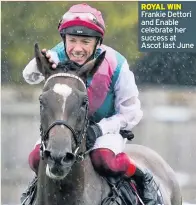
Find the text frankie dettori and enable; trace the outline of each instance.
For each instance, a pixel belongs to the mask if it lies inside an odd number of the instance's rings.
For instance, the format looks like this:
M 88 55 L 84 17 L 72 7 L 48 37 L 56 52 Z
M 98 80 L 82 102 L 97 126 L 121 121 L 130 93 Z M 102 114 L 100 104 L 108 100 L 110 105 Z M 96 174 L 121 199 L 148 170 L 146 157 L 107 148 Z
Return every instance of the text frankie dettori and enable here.
M 174 12 L 176 11 L 169 11 L 165 12 L 159 11 L 141 11 L 141 17 L 156 17 L 154 18 L 158 17 L 159 18 L 164 17 L 162 18 L 167 17 L 191 17 L 191 11 L 187 12 L 178 11 Z

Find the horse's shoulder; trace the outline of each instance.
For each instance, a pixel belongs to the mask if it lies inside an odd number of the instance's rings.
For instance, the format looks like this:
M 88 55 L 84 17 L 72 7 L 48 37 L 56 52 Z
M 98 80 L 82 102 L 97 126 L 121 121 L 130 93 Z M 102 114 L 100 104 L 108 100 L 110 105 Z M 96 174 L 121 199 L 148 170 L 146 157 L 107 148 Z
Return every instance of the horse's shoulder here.
M 162 170 L 168 174 L 172 174 L 173 175 L 174 173 L 172 169 L 169 165 L 163 158 L 159 153 L 152 149 L 146 146 L 135 144 L 127 144 L 125 151 L 132 159 L 136 161 L 136 163 L 142 164 L 142 166 L 146 166 L 148 168 L 153 168 L 155 167 Z
M 98 201 L 102 198 L 106 197 L 110 190 L 108 185 L 106 181 L 94 170 L 91 160 L 89 156 L 87 156 L 83 162 L 84 164 L 85 173 L 84 182 L 84 196 L 85 198 L 89 203 L 90 204 L 91 199 L 93 204 L 93 201 Z
M 135 163 L 143 169 L 147 169 L 151 171 L 155 178 L 155 180 L 159 185 L 165 200 L 168 201 L 164 204 L 170 204 L 169 202 L 174 192 L 179 193 L 180 193 L 179 189 L 179 185 L 174 171 L 167 162 L 163 159 L 159 153 L 148 147 L 142 145 L 134 144 L 127 144 L 125 151 Z

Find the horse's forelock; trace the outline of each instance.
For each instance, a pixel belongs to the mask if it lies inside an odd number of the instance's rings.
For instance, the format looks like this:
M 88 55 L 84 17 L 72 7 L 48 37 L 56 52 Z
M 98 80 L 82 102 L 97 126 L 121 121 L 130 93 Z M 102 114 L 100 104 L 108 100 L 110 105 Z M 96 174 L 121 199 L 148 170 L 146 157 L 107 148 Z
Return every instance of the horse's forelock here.
M 79 64 L 70 60 L 64 62 L 60 62 L 57 66 L 57 69 L 65 72 L 74 71 L 76 71 L 77 72 L 81 67 Z

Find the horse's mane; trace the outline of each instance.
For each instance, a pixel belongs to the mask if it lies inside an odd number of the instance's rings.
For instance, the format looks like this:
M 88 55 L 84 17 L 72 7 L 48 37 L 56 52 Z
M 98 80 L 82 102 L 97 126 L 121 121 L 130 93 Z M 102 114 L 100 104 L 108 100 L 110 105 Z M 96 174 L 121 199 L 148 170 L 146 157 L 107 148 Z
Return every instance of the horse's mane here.
M 68 61 L 58 63 L 57 68 L 57 69 L 61 70 L 65 72 L 72 71 L 76 71 L 80 69 L 81 67 L 82 66 L 77 63 L 70 60 L 66 60 Z

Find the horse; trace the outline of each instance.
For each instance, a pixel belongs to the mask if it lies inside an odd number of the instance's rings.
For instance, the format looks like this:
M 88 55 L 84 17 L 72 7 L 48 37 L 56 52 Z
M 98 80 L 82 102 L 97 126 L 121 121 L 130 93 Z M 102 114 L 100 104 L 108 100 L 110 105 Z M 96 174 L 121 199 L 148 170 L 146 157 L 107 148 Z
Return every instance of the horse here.
M 34 49 L 38 69 L 45 78 L 45 83 L 41 94 L 39 98 L 40 103 L 41 157 L 38 172 L 38 177 L 36 193 L 34 204 L 39 205 L 100 205 L 105 198 L 109 195 L 111 188 L 107 181 L 96 172 L 92 166 L 90 158 L 86 149 L 86 140 L 85 135 L 88 125 L 88 101 L 87 90 L 85 82 L 89 75 L 94 75 L 105 57 L 105 52 L 101 53 L 97 58 L 90 61 L 81 67 L 77 66 L 74 62 L 69 61 L 64 64 L 58 64 L 57 69 L 52 69 L 50 64 L 40 50 L 36 42 Z M 134 144 L 127 144 L 125 151 L 143 169 L 147 169 L 151 171 L 160 187 L 164 203 L 164 205 L 180 205 L 182 202 L 180 188 L 173 169 L 154 151 L 147 147 Z M 116 202 L 112 202 L 107 205 L 114 205 L 119 204 Z

